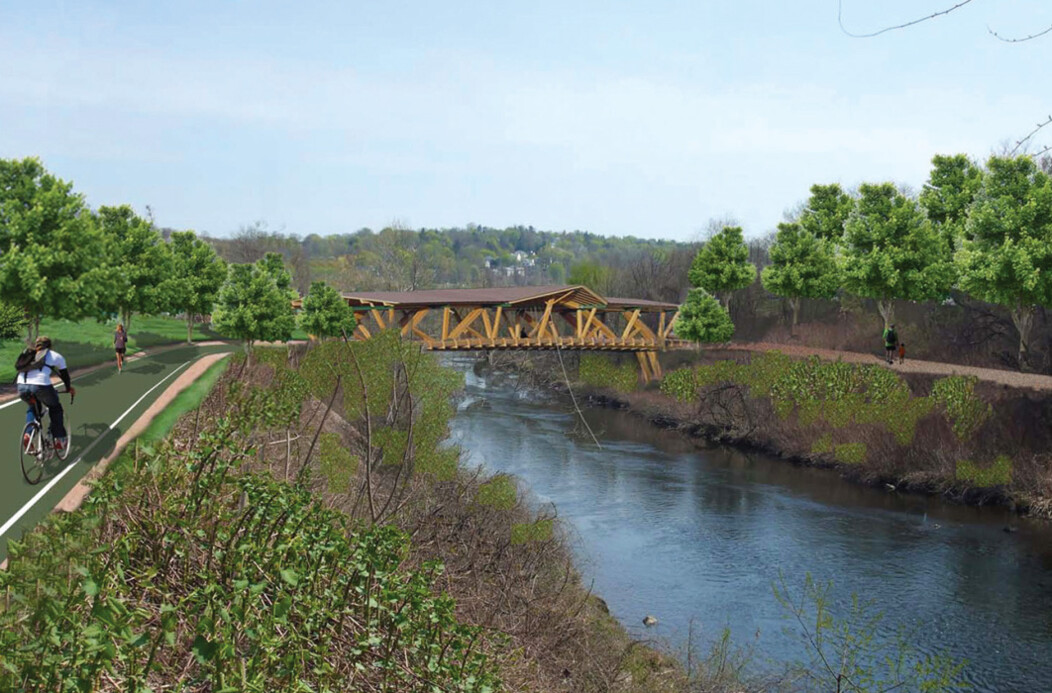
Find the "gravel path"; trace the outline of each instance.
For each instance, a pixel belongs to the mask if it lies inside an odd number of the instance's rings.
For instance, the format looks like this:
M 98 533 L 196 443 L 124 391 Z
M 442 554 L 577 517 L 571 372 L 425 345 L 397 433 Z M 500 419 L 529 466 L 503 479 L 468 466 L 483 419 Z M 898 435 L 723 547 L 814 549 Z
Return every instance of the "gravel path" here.
M 728 346 L 714 347 L 754 352 L 778 351 L 790 356 L 803 357 L 814 355 L 827 360 L 841 360 L 847 362 L 882 365 L 896 371 L 942 375 L 963 375 L 974 376 L 983 381 L 1001 384 L 1012 387 L 1044 391 L 1052 391 L 1052 376 L 1023 373 L 1011 371 L 926 361 L 907 358 L 903 364 L 886 365 L 881 355 L 816 348 L 799 345 L 768 343 L 758 343 L 732 343 Z

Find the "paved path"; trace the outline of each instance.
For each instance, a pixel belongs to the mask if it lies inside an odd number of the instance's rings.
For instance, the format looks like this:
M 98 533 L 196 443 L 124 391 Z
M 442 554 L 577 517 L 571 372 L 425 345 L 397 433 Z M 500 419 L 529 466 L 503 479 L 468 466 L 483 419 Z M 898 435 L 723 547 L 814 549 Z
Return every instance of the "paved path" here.
M 728 346 L 711 348 L 722 348 L 756 352 L 779 351 L 789 356 L 800 357 L 815 355 L 828 360 L 841 360 L 848 362 L 882 365 L 899 372 L 923 373 L 941 375 L 963 375 L 974 376 L 981 380 L 1006 385 L 1012 387 L 1048 391 L 1052 390 L 1052 376 L 1022 373 L 1014 371 L 975 367 L 911 359 L 907 356 L 904 364 L 895 363 L 889 366 L 883 361 L 881 355 L 816 348 L 800 345 L 769 343 L 732 343 Z
M 8 540 L 20 538 L 24 532 L 34 527 L 96 463 L 111 452 L 119 438 L 190 364 L 205 354 L 231 350 L 231 346 L 223 344 L 208 346 L 184 346 L 153 354 L 127 363 L 123 373 L 118 375 L 114 367 L 102 367 L 86 374 L 75 374 L 73 380 L 78 396 L 71 407 L 67 395 L 61 395 L 63 406 L 69 418 L 68 427 L 74 437 L 70 454 L 66 461 L 53 460 L 42 481 L 36 485 L 29 485 L 22 476 L 19 460 L 19 434 L 25 422 L 25 408 L 19 399 L 0 404 L 0 462 L 0 562 L 6 557 Z

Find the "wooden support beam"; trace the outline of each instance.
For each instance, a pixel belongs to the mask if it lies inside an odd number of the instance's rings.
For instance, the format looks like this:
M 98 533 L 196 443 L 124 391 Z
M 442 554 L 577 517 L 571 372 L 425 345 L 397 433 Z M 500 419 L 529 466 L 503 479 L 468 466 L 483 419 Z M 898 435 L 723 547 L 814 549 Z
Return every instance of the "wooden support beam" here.
M 451 310 L 449 306 L 445 306 L 443 309 L 443 318 L 441 338 L 444 342 L 447 338 L 448 340 L 449 330 L 450 316 Z
M 430 310 L 429 308 L 424 308 L 419 310 L 410 317 L 401 321 L 402 326 L 401 333 L 404 337 L 411 329 L 415 333 L 419 332 L 417 327 L 422 319 L 427 315 Z
M 651 365 L 651 369 L 653 376 L 657 379 L 663 379 L 663 373 L 658 356 L 656 351 L 648 351 L 647 355 Z
M 464 332 L 470 330 L 472 323 L 480 316 L 483 311 L 483 308 L 475 308 L 450 332 L 448 338 L 455 339 Z
M 500 323 L 501 323 L 503 307 L 499 305 L 496 309 L 493 323 L 491 329 L 488 334 L 489 338 L 492 340 L 496 339 L 500 329 Z
M 667 324 L 664 332 L 661 336 L 666 339 L 671 335 L 673 331 L 676 318 L 678 318 L 679 311 L 677 309 L 673 314 Z
M 621 339 L 623 340 L 628 338 L 640 315 L 640 310 L 637 309 L 631 313 L 626 326 L 622 334 Z M 627 310 L 625 315 L 628 315 Z
M 359 322 L 357 326 L 357 330 L 355 331 L 360 331 L 363 339 L 368 339 L 372 336 L 367 327 L 363 323 Z
M 651 376 L 648 369 L 648 362 L 643 352 L 638 352 L 637 350 L 636 355 L 640 365 L 642 377 L 644 384 L 649 383 L 651 379 Z

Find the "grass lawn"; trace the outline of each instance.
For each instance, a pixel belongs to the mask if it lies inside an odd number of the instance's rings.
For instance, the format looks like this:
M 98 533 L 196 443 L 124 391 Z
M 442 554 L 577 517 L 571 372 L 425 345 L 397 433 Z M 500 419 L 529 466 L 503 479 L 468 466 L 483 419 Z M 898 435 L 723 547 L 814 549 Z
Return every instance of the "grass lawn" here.
M 116 366 L 113 344 L 113 336 L 116 326 L 116 321 L 100 323 L 94 320 L 75 322 L 64 320 L 41 320 L 40 334 L 51 337 L 54 349 L 65 357 L 70 368 L 74 369 L 110 361 Z M 133 354 L 147 347 L 185 341 L 187 332 L 185 320 L 163 316 L 149 317 L 136 315 L 133 320 L 129 335 L 127 354 Z M 22 339 L 0 343 L 0 382 L 12 382 L 15 376 L 14 363 L 24 345 Z M 193 334 L 195 341 L 220 338 L 217 334 L 196 323 Z

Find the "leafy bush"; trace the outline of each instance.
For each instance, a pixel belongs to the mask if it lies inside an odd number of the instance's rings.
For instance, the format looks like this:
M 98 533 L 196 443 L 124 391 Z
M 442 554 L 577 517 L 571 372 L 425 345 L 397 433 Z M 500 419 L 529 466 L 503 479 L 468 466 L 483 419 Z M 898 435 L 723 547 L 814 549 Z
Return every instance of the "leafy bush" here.
M 476 496 L 476 502 L 481 505 L 501 510 L 507 510 L 514 506 L 517 496 L 515 482 L 509 475 L 498 475 L 479 486 Z
M 981 400 L 973 391 L 978 378 L 954 375 L 937 380 L 933 386 L 931 397 L 938 404 L 943 407 L 954 431 L 960 440 L 965 440 L 973 434 L 992 413 L 991 405 Z
M 482 631 L 457 623 L 452 599 L 437 594 L 434 581 L 443 568 L 434 562 L 413 573 L 400 568 L 408 550 L 408 537 L 392 527 L 359 528 L 341 513 L 324 507 L 304 488 L 235 468 L 239 459 L 253 452 L 243 447 L 249 419 L 237 424 L 220 418 L 189 453 L 166 447 L 149 454 L 143 465 L 125 467 L 103 478 L 81 512 L 54 515 L 23 543 L 12 542 L 10 570 L 0 573 L 0 590 L 8 596 L 0 613 L 0 690 L 145 690 L 179 680 L 187 690 L 241 691 L 492 690 L 500 684 L 475 646 Z
M 578 377 L 580 381 L 594 387 L 610 388 L 623 393 L 633 392 L 637 387 L 639 372 L 638 366 L 630 361 L 617 365 L 607 354 L 595 354 L 581 353 L 578 371 Z
M 846 443 L 834 445 L 834 455 L 837 460 L 845 464 L 860 465 L 865 462 L 867 448 L 864 443 Z
M 815 454 L 828 454 L 833 452 L 833 446 L 831 438 L 831 434 L 827 432 L 813 442 L 811 452 Z
M 542 542 L 551 540 L 553 535 L 554 520 L 549 518 L 529 523 L 517 523 L 512 526 L 511 537 L 511 543 L 516 545 L 531 542 Z
M 967 460 L 959 460 L 956 465 L 956 478 L 961 481 L 965 481 L 977 487 L 984 488 L 1009 485 L 1012 480 L 1012 461 L 1007 455 L 1000 455 L 987 468 L 982 468 Z

